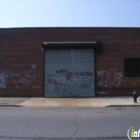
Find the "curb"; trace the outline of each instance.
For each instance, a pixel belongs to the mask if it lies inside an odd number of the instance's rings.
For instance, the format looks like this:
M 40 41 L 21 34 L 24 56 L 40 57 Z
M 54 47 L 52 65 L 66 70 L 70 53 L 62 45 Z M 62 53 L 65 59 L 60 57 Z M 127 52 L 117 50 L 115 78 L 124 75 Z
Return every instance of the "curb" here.
M 105 106 L 108 107 L 140 107 L 140 105 L 108 105 L 110 106 Z
M 9 105 L 11 104 L 3 105 L 1 103 L 0 107 L 24 107 L 20 105 Z

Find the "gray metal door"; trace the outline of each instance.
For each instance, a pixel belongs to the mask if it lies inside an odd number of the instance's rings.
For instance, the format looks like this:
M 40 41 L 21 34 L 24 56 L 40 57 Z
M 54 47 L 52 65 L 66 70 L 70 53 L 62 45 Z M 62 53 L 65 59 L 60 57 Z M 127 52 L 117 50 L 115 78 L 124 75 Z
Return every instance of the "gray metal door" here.
M 95 53 L 94 49 L 46 49 L 45 52 L 45 85 L 44 89 L 45 93 L 45 97 L 91 97 L 95 96 L 95 74 L 94 70 L 95 65 L 94 54 Z

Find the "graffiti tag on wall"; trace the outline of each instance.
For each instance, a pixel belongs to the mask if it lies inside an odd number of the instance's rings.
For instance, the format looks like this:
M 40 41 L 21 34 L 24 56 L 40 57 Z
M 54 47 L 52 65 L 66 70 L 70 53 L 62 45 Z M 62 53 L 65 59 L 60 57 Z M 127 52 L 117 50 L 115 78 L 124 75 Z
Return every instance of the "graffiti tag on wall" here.
M 83 71 L 78 71 L 74 72 L 67 69 L 58 69 L 60 70 L 56 70 L 55 73 L 46 73 L 46 93 L 50 95 L 51 96 L 57 95 L 58 96 L 77 96 L 81 93 L 83 89 L 86 90 L 91 90 L 94 86 L 93 72 Z M 93 90 L 92 93 L 94 92 Z
M 123 74 L 122 72 L 118 72 L 114 69 L 109 70 L 111 71 L 98 71 L 97 75 L 98 81 L 97 79 L 98 86 L 97 84 L 99 91 L 98 89 L 97 93 L 105 94 L 109 92 L 114 87 L 119 88 L 117 87 L 121 87 L 122 82 Z
M 22 85 L 27 87 L 31 85 L 32 83 L 33 82 L 37 80 L 40 76 L 37 72 L 32 70 L 20 72 L 6 71 L 4 71 L 0 70 L 0 88 L 5 88 L 7 87 L 7 83 L 10 81 L 12 81 L 12 83 L 16 86 L 14 87 L 18 88 L 18 84 L 22 84 Z

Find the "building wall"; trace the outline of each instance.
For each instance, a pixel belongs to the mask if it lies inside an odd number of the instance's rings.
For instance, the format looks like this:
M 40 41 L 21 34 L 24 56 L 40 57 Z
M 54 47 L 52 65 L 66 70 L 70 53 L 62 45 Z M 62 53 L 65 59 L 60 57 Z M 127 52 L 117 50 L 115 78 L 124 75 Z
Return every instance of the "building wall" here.
M 140 82 L 140 78 L 138 78 L 124 77 L 124 58 L 140 58 L 140 29 L 138 28 L 111 28 L 109 29 L 105 29 L 101 30 L 100 39 L 104 45 L 103 48 L 102 52 L 98 53 L 97 56 L 97 83 L 96 81 L 98 97 L 99 96 L 112 96 L 131 95 L 135 88 L 139 93 Z
M 138 89 L 139 93 L 140 82 L 140 78 L 128 78 L 124 77 L 124 58 L 140 58 L 140 51 L 139 47 L 140 43 L 140 28 L 14 28 L 9 29 L 0 29 L 0 96 L 37 96 L 44 96 L 44 51 L 42 47 L 42 42 L 87 42 L 102 41 L 103 47 L 102 51 L 96 53 L 96 96 L 110 96 L 131 95 L 134 88 Z

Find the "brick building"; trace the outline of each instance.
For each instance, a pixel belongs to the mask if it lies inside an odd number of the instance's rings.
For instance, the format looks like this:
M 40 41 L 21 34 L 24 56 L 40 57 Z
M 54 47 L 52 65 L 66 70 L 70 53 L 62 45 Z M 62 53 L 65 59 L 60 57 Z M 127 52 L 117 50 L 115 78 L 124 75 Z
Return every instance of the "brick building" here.
M 90 28 L 86 27 L 82 28 L 71 28 L 16 28 L 0 29 L 0 96 L 3 97 L 9 96 L 34 97 L 40 96 L 51 97 L 83 97 L 106 96 L 130 96 L 135 88 L 139 93 L 140 81 L 140 28 Z

